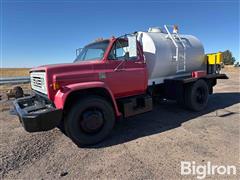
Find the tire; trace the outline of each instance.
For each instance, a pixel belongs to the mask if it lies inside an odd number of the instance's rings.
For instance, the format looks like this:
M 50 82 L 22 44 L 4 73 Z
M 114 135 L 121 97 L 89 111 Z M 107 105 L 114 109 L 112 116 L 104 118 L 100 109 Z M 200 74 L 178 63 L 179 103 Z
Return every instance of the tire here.
M 104 98 L 97 96 L 86 96 L 88 97 L 83 97 L 71 107 L 66 119 L 64 123 L 66 133 L 77 145 L 81 146 L 92 145 L 100 142 L 106 138 L 110 133 L 114 126 L 115 122 L 115 115 L 112 107 Z
M 208 100 L 209 91 L 207 83 L 204 80 L 200 79 L 193 84 L 187 87 L 186 86 L 185 95 L 185 106 L 190 109 L 196 111 L 200 111 L 204 109 L 207 106 Z

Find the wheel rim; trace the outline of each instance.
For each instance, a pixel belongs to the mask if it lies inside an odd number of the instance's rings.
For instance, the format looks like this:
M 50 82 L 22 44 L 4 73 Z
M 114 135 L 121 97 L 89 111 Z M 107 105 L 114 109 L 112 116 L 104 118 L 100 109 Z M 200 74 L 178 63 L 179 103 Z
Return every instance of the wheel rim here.
M 202 104 L 204 104 L 206 100 L 206 93 L 204 89 L 205 88 L 200 87 L 198 89 L 197 87 L 196 94 L 196 99 L 197 103 Z
M 82 116 L 80 120 L 80 128 L 86 133 L 92 134 L 96 133 L 100 131 L 104 123 L 104 119 L 103 114 L 101 111 L 101 110 L 93 108 L 94 109 L 89 109 L 85 110 L 82 114 Z

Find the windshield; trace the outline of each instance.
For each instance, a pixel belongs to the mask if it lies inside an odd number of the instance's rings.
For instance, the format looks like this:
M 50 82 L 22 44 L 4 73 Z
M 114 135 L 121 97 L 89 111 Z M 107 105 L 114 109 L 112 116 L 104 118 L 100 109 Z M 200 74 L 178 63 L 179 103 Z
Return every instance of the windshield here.
M 88 61 L 102 59 L 106 50 L 108 46 L 109 42 L 108 40 L 103 40 L 105 41 L 97 42 L 93 43 L 86 46 L 82 49 L 74 62 L 81 61 Z

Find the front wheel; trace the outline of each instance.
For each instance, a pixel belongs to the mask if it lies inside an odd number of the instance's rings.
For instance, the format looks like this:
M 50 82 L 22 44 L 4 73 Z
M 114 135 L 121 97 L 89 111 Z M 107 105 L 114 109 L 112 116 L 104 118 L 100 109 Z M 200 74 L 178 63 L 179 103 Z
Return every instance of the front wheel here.
M 110 133 L 114 126 L 115 122 L 115 115 L 112 106 L 104 98 L 97 96 L 88 96 L 86 97 L 80 98 L 78 102 L 72 106 L 67 116 L 65 123 L 64 122 L 66 132 L 69 137 L 80 146 L 88 145 L 92 145 L 97 143 L 103 140 Z
M 190 109 L 196 111 L 200 111 L 204 109 L 207 106 L 208 100 L 209 91 L 207 83 L 204 80 L 200 79 L 193 84 L 187 87 L 186 86 L 185 95 L 185 105 Z

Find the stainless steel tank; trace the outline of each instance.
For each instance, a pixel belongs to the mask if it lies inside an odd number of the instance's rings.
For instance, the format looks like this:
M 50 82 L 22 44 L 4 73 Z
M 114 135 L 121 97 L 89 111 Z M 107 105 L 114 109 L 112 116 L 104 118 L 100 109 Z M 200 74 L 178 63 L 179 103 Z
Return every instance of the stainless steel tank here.
M 204 49 L 202 44 L 195 36 L 189 35 L 169 34 L 165 32 L 158 28 L 150 28 L 148 32 L 138 32 L 137 38 L 143 46 L 143 50 L 146 60 L 148 70 L 148 74 L 149 80 L 148 84 L 151 85 L 153 82 L 157 84 L 162 83 L 164 79 L 169 78 L 174 78 L 180 76 L 184 76 L 189 74 L 193 71 L 200 70 L 206 70 L 206 66 L 204 60 Z M 175 58 L 178 54 L 178 59 Z

